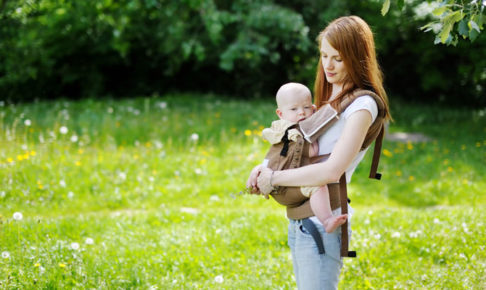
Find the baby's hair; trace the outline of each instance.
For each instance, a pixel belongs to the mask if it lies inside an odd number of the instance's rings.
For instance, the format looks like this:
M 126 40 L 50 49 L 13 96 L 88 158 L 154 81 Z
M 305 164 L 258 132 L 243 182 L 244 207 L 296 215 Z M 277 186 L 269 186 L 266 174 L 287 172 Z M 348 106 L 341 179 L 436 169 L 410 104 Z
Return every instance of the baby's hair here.
M 304 85 L 299 83 L 291 82 L 292 83 L 287 83 L 281 86 L 277 92 L 276 97 L 277 106 L 280 107 L 282 99 L 287 96 L 300 95 L 309 96 L 309 98 L 312 98 L 311 92 L 308 87 Z

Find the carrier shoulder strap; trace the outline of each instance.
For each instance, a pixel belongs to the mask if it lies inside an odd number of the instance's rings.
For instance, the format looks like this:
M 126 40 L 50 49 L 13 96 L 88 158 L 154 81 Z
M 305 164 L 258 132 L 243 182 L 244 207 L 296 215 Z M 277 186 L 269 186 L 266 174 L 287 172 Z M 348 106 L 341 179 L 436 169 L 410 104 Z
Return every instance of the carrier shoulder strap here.
M 341 113 L 358 97 L 367 95 L 373 97 L 378 107 L 378 114 L 375 120 L 368 130 L 364 141 L 361 147 L 361 151 L 365 149 L 375 140 L 372 163 L 371 165 L 369 178 L 381 180 L 381 174 L 376 172 L 377 170 L 381 153 L 382 143 L 384 135 L 384 119 L 386 114 L 385 110 L 385 106 L 382 100 L 378 95 L 371 91 L 365 90 L 356 90 L 342 101 L 339 108 Z M 348 227 L 348 221 L 346 220 L 341 229 L 341 257 L 356 257 L 356 252 L 348 250 L 349 246 Z M 346 176 L 344 172 L 339 181 L 339 186 L 341 209 L 341 214 L 348 214 L 348 205 L 347 207 L 348 200 Z
M 360 149 L 363 150 L 370 146 L 373 141 L 375 141 L 371 168 L 369 178 L 381 180 L 381 174 L 376 172 L 377 170 L 380 158 L 382 145 L 384 134 L 384 119 L 386 115 L 385 105 L 382 99 L 375 93 L 369 90 L 358 89 L 354 91 L 350 94 L 344 98 L 340 105 L 340 113 L 344 112 L 349 105 L 357 98 L 363 96 L 369 96 L 373 98 L 377 104 L 378 112 L 376 119 L 370 127 L 367 133 L 364 141 Z

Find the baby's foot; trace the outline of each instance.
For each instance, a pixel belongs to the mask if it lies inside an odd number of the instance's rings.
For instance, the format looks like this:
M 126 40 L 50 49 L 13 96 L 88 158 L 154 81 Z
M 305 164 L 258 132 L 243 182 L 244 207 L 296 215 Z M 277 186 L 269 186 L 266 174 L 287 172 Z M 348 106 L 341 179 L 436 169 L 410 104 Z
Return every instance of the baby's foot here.
M 325 229 L 327 233 L 330 233 L 337 229 L 338 227 L 346 222 L 347 218 L 347 214 L 343 214 L 345 215 L 340 215 L 332 216 L 326 219 L 323 224 Z

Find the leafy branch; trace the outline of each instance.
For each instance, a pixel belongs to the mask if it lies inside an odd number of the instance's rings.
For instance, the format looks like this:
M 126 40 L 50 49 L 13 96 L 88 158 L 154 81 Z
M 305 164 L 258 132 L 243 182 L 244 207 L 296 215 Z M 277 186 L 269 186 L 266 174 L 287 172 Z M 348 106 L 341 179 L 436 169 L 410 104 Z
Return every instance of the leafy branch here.
M 433 18 L 430 22 L 420 28 L 422 30 L 426 32 L 433 31 L 436 36 L 434 43 L 436 44 L 440 43 L 448 45 L 456 45 L 460 39 L 468 39 L 472 42 L 478 37 L 484 28 L 486 20 L 485 13 L 486 1 L 482 0 L 465 1 L 459 0 L 454 0 L 436 1 L 428 0 L 426 1 L 433 9 L 431 13 Z M 381 13 L 384 17 L 390 11 L 391 0 L 385 0 L 382 6 Z M 396 0 L 395 4 L 400 11 L 406 4 L 404 0 Z

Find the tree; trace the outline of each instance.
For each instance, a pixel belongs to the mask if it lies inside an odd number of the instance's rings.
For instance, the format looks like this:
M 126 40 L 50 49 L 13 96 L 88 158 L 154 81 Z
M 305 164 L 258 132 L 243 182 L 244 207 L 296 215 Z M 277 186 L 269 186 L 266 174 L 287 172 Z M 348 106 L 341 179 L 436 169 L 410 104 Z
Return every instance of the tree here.
M 441 1 L 433 0 L 427 0 L 425 4 L 421 8 L 429 11 L 434 18 L 428 23 L 420 28 L 426 32 L 431 31 L 435 33 L 436 37 L 434 43 L 436 44 L 440 43 L 455 46 L 461 38 L 473 41 L 477 38 L 483 29 L 486 21 L 485 13 L 486 1 L 482 0 L 463 1 L 461 0 L 445 0 Z M 383 16 L 387 14 L 391 5 L 392 0 L 384 0 L 381 12 Z M 394 2 L 400 11 L 406 4 L 406 0 L 395 0 Z

